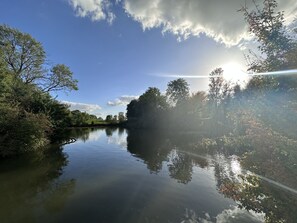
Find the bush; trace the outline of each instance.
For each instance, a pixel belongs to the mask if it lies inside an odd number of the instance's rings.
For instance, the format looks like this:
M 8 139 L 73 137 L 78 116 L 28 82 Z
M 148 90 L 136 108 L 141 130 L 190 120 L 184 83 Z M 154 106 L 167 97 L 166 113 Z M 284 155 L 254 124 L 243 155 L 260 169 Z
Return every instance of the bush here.
M 38 149 L 43 147 L 47 142 L 47 134 L 49 133 L 51 125 L 47 117 L 43 114 L 34 114 L 26 112 L 20 111 L 20 109 L 16 107 L 7 107 L 2 104 L 0 107 L 0 135 L 1 133 L 0 142 L 0 156 L 4 157 L 9 156 L 20 154 L 30 151 L 34 151 Z

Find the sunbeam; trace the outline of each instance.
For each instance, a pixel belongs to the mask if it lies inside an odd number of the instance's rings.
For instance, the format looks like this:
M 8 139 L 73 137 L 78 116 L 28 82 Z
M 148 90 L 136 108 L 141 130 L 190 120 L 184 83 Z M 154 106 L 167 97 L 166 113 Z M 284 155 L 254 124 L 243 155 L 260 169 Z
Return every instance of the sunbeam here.
M 291 75 L 297 75 L 297 69 L 293 69 L 291 70 L 278 71 L 268 72 L 263 72 L 255 73 L 245 72 L 242 70 L 240 70 L 240 75 L 247 77 L 260 76 L 272 76 Z M 155 73 L 149 75 L 154 76 L 168 78 L 177 78 L 196 79 L 201 79 L 213 77 L 222 77 L 219 75 L 213 75 L 215 76 L 207 75 L 187 75 L 168 73 Z M 229 79 L 230 79 L 229 76 L 231 76 L 234 78 L 232 79 L 236 79 L 236 75 L 232 73 L 232 75 L 231 74 L 227 74 L 223 76 L 224 78 Z

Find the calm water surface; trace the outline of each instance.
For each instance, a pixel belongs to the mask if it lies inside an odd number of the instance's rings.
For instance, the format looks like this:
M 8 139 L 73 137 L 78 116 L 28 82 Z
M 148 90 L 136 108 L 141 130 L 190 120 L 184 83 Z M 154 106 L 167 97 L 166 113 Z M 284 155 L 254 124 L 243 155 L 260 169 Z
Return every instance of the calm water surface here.
M 296 193 L 273 183 L 266 181 L 247 173 L 241 166 L 239 158 L 233 154 L 227 154 L 222 151 L 208 152 L 192 149 L 195 140 L 199 140 L 199 136 L 194 133 L 165 135 L 157 132 L 133 131 L 105 128 L 107 129 L 86 129 L 80 132 L 71 133 L 79 140 L 73 143 L 66 145 L 61 149 L 44 155 L 1 161 L 0 168 L 0 222 L 128 222 L 254 222 L 275 221 L 284 219 L 288 222 L 297 222 L 295 213 L 297 201 Z

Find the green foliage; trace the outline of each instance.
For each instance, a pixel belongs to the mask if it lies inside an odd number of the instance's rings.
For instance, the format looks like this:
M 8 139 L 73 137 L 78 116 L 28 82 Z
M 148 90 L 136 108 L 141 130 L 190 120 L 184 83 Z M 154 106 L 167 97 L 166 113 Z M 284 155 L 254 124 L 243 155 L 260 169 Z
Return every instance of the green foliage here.
M 64 105 L 52 98 L 48 92 L 54 90 L 69 89 L 67 90 L 77 89 L 77 81 L 72 79 L 72 73 L 69 68 L 64 65 L 57 65 L 52 68 L 52 72 L 48 74 L 45 68 L 45 53 L 41 44 L 29 35 L 4 25 L 0 25 L 0 30 L 0 156 L 3 157 L 21 154 L 28 152 L 36 151 L 44 147 L 49 141 L 49 139 L 53 139 L 57 131 L 71 125 L 71 115 L 68 106 Z
M 41 85 L 43 86 L 42 91 L 46 92 L 64 90 L 70 90 L 68 91 L 74 90 L 78 90 L 77 84 L 77 80 L 74 80 L 72 76 L 73 74 L 67 66 L 63 64 L 59 64 L 55 66 L 51 69 L 51 73 L 47 76 L 45 81 L 46 82 Z
M 130 122 L 130 126 L 131 125 L 143 128 L 144 127 L 152 127 L 157 125 L 161 123 L 166 110 L 167 110 L 169 106 L 166 100 L 166 96 L 162 95 L 159 89 L 157 88 L 150 87 L 145 93 L 140 96 L 138 100 L 133 100 L 128 104 L 127 109 L 127 117 Z
M 24 83 L 31 83 L 38 79 L 42 78 L 43 69 L 43 65 L 45 61 L 45 53 L 42 46 L 40 42 L 37 41 L 28 34 L 23 33 L 18 30 L 5 25 L 0 25 L 0 47 L 2 51 L 5 62 L 10 71 L 14 74 L 16 78 L 22 79 Z
M 255 37 L 258 42 L 258 48 L 260 55 L 251 52 L 251 54 L 246 56 L 249 63 L 249 70 L 256 72 L 263 72 L 287 70 L 296 68 L 296 62 L 297 42 L 288 31 L 288 27 L 286 27 L 284 17 L 284 12 L 276 12 L 277 5 L 278 5 L 276 0 L 264 0 L 264 4 L 262 9 L 256 4 L 256 10 L 251 11 L 246 7 L 242 7 L 241 12 L 243 12 L 245 19 L 248 24 L 250 33 Z M 290 77 L 283 77 L 255 77 L 251 80 L 249 88 L 256 89 L 262 88 L 266 89 L 268 88 L 276 90 L 289 91 L 296 88 L 296 78 Z
M 48 119 L 44 114 L 34 114 L 25 112 L 20 109 L 16 107 L 9 107 L 4 104 L 0 104 L 0 121 L 1 125 L 0 130 L 1 135 L 0 140 L 0 155 L 5 157 L 6 156 L 16 155 L 41 148 L 47 143 L 47 135 L 50 131 L 51 124 Z
M 16 29 L 11 28 L 5 25 L 0 25 L 0 49 L 3 55 L 5 65 L 14 76 L 16 80 L 21 80 L 25 84 L 33 84 L 45 92 L 64 90 L 77 90 L 77 80 L 73 79 L 72 73 L 68 67 L 62 64 L 55 65 L 49 70 L 45 63 L 46 55 L 41 43 L 37 41 L 27 33 L 23 33 Z

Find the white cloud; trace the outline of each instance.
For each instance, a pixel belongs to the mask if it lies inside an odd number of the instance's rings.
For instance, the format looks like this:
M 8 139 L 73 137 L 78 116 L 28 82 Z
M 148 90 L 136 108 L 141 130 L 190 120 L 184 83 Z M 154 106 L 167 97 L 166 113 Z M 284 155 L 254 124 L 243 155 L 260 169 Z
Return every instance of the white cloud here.
M 95 21 L 106 20 L 111 24 L 115 18 L 115 14 L 110 10 L 111 4 L 109 0 L 68 0 L 70 5 L 73 7 L 76 12 L 77 16 L 83 17 L 87 17 L 91 18 L 92 21 Z
M 123 135 L 119 136 L 121 135 L 112 136 L 108 137 L 108 144 L 114 144 L 120 146 L 122 148 L 127 148 L 127 135 L 125 135 L 127 134 Z
M 98 141 L 102 135 L 103 133 L 103 131 L 92 131 L 94 132 L 90 132 L 88 136 L 88 141 Z
M 253 211 L 252 210 L 248 211 L 244 209 L 241 209 L 237 207 L 233 207 L 235 208 L 227 209 L 226 209 L 216 216 L 217 223 L 228 223 L 247 222 L 264 222 L 264 214 L 260 213 L 257 213 Z
M 131 18 L 140 23 L 144 30 L 155 28 L 161 28 L 163 33 L 169 32 L 177 36 L 177 40 L 183 40 L 193 36 L 197 36 L 204 34 L 218 42 L 223 43 L 228 46 L 235 45 L 239 45 L 239 47 L 244 48 L 243 41 L 250 39 L 245 21 L 242 13 L 237 11 L 246 3 L 249 8 L 253 5 L 251 0 L 213 0 L 209 1 L 203 0 L 117 0 L 113 1 L 109 0 L 68 0 L 76 12 L 78 16 L 85 17 L 90 17 L 92 21 L 107 20 L 110 24 L 115 18 L 115 14 L 110 10 L 113 4 L 117 7 L 123 7 L 126 12 Z M 296 17 L 297 7 L 297 0 L 278 0 L 279 4 L 277 11 L 285 11 L 285 18 L 290 22 Z M 254 1 L 262 7 L 264 0 L 256 0 Z
M 167 32 L 173 33 L 180 40 L 186 39 L 191 36 L 198 36 L 201 34 L 205 34 L 218 42 L 221 42 L 227 45 L 235 45 L 239 44 L 244 40 L 249 38 L 245 21 L 244 21 L 242 13 L 237 12 L 246 1 L 248 6 L 251 5 L 252 0 L 224 0 L 216 1 L 194 0 L 139 0 L 121 0 L 126 11 L 132 18 L 140 23 L 144 30 L 158 27 L 161 28 L 164 33 Z M 276 10 L 284 10 L 286 13 L 286 18 L 290 20 L 296 16 L 297 6 L 297 0 L 283 0 L 279 2 L 279 8 Z M 263 0 L 255 0 L 261 5 L 262 5 Z
M 216 220 L 212 220 L 212 219 L 208 213 L 204 213 L 204 217 L 198 217 L 198 216 L 195 211 L 186 208 L 186 212 L 184 216 L 185 218 L 186 219 L 181 222 L 183 223 L 187 222 L 200 223 L 228 223 L 249 222 L 255 222 L 259 223 L 264 222 L 264 214 L 262 213 L 257 213 L 251 210 L 249 211 L 234 206 L 229 209 L 224 210 L 215 217 Z
M 108 100 L 107 105 L 112 106 L 124 106 L 128 104 L 133 100 L 138 98 L 140 96 L 134 96 L 124 95 L 118 98 L 113 101 L 109 101 Z
M 88 112 L 86 113 L 97 115 L 101 115 L 100 110 L 102 109 L 99 105 L 95 104 L 89 104 L 76 102 L 64 101 L 60 101 L 63 103 L 69 105 L 71 110 L 79 110 L 83 112 Z

